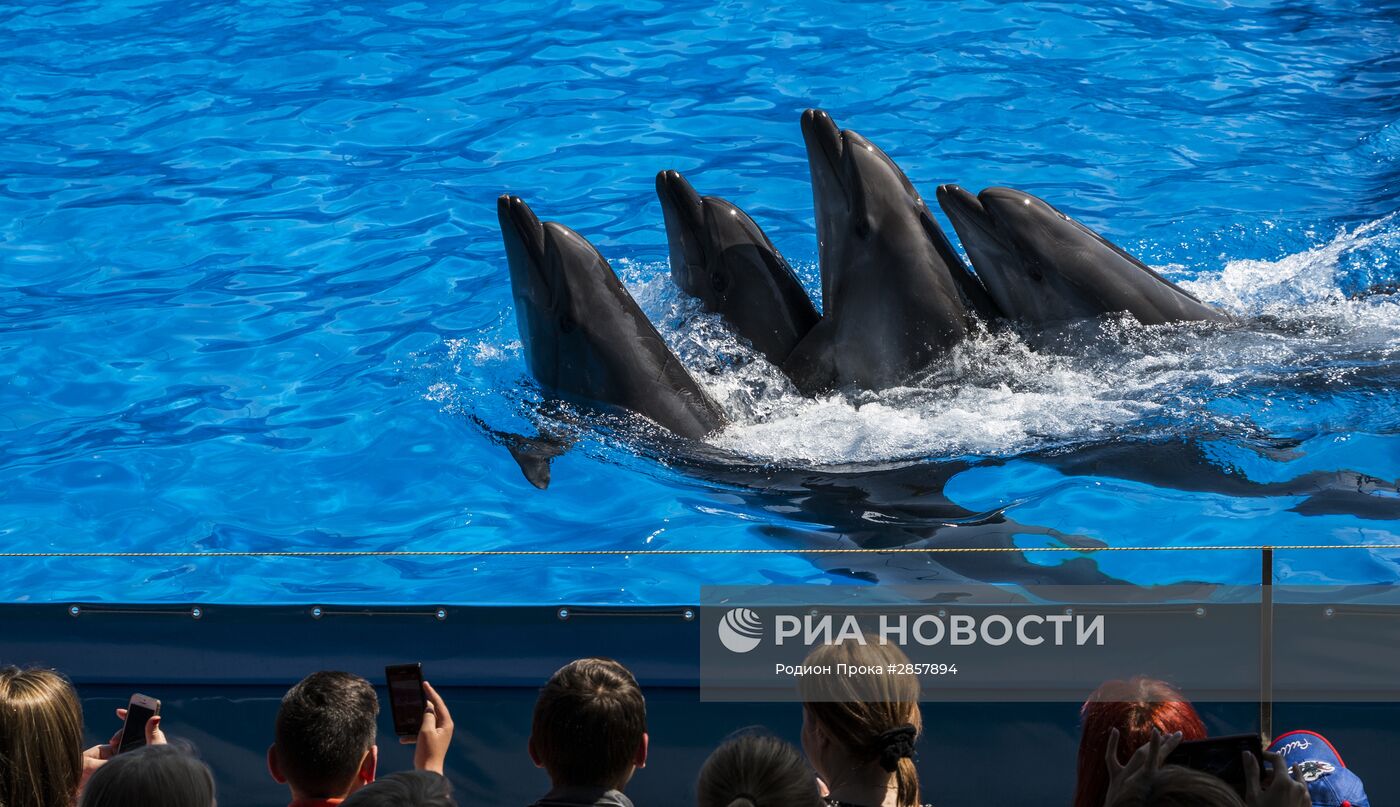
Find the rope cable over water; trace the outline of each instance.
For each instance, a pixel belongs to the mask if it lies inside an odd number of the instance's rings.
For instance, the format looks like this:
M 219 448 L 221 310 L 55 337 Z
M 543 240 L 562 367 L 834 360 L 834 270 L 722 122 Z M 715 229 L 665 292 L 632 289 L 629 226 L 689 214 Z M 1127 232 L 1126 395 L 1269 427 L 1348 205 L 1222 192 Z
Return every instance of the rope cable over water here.
M 977 547 L 805 548 L 711 549 L 638 549 L 516 550 L 349 550 L 158 552 L 0 552 L 0 558 L 19 559 L 64 558 L 158 558 L 389 557 L 501 557 L 530 556 L 649 556 L 752 555 L 853 555 L 1064 552 L 1075 553 L 1126 552 L 1227 551 L 1296 550 L 1400 550 L 1400 543 L 1367 543 L 1361 544 L 1240 545 L 1186 546 L 1111 546 Z

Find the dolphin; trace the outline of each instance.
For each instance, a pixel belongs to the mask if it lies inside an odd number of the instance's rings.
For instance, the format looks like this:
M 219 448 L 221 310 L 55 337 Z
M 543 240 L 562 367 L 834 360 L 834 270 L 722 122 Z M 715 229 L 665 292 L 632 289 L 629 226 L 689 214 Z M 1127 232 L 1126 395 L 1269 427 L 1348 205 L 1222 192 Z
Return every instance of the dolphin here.
M 989 306 L 987 294 L 957 256 L 918 193 L 900 169 L 885 153 L 854 131 L 841 131 L 827 113 L 810 109 L 803 113 L 801 124 L 811 172 L 818 233 L 823 312 L 822 319 L 795 348 L 782 368 L 802 391 L 811 393 L 849 385 L 873 391 L 906 384 L 911 376 L 966 336 L 979 305 Z
M 524 200 L 504 194 L 498 200 L 498 216 L 507 255 L 517 321 L 527 363 L 535 379 L 547 393 L 563 399 L 603 407 L 616 407 L 642 415 L 682 437 L 697 439 L 725 425 L 724 412 L 685 369 L 595 247 L 577 233 L 555 222 L 541 223 Z
M 1228 321 L 1230 316 L 1208 305 L 1165 278 L 1105 238 L 1037 197 L 1010 188 L 990 187 L 976 196 L 956 185 L 939 186 L 936 197 L 954 227 L 988 293 L 1005 315 L 1035 328 L 1124 311 L 1148 326 L 1180 321 Z
M 701 300 L 706 311 L 719 313 L 737 334 L 748 341 L 771 363 L 780 367 L 800 340 L 818 323 L 819 315 L 792 269 L 755 222 L 745 212 L 726 200 L 711 196 L 701 197 L 679 172 L 670 170 L 659 172 L 655 183 L 665 219 L 672 277 L 683 291 Z

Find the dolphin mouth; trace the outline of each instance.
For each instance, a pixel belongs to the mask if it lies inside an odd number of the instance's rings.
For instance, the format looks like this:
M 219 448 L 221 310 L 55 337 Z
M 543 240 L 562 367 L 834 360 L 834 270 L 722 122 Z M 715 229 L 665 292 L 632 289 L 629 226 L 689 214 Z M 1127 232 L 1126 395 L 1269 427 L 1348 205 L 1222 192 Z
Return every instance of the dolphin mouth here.
M 823 163 L 829 177 L 844 186 L 842 166 L 845 144 L 845 134 L 828 114 L 822 110 L 808 109 L 802 114 L 801 125 L 804 142 L 808 152 L 810 162 L 814 167 Z M 820 155 L 821 160 L 811 159 L 816 155 Z
M 669 252 L 669 259 L 672 276 L 683 290 L 697 296 L 701 294 L 702 278 L 707 261 L 705 201 L 677 170 L 664 170 L 656 175 L 656 190 L 662 209 Z
M 936 194 L 939 204 L 957 229 L 965 227 L 972 228 L 982 234 L 1000 241 L 1004 240 L 998 230 L 992 217 L 976 195 L 955 184 L 944 184 L 937 188 Z
M 665 170 L 658 173 L 656 179 L 656 190 L 663 207 L 663 212 L 674 212 L 681 223 L 693 232 L 700 232 L 703 227 L 703 200 L 691 185 L 677 170 Z
M 543 225 L 521 197 L 504 194 L 498 197 L 498 218 L 503 233 L 514 236 L 515 241 L 524 248 L 525 254 L 536 268 L 544 263 L 545 237 Z

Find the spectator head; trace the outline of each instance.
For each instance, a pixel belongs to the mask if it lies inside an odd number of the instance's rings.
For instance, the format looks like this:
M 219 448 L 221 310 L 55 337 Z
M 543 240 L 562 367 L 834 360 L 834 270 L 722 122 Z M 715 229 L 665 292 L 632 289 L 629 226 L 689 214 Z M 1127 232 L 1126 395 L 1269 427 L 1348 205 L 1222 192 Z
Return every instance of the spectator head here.
M 1314 807 L 1369 807 L 1369 801 L 1360 778 L 1344 764 L 1339 753 L 1326 738 L 1314 732 L 1301 730 L 1289 732 L 1274 740 L 1267 751 L 1281 755 L 1291 775 L 1296 775 L 1306 784 Z
M 376 725 L 379 708 L 377 697 L 371 685 L 363 678 L 348 673 L 323 671 L 311 674 L 290 689 L 283 698 L 276 719 L 275 740 L 268 752 L 269 771 L 276 781 L 287 785 L 296 799 L 343 798 L 360 787 L 374 781 L 377 762 Z
M 1105 682 L 1086 701 L 1081 710 L 1082 731 L 1077 764 L 1077 780 L 1074 807 L 1101 807 L 1107 793 L 1108 775 L 1104 762 L 1111 730 L 1116 728 L 1120 733 L 1119 762 L 1124 765 L 1135 751 L 1150 741 L 1153 728 L 1165 735 L 1180 731 L 1185 741 L 1205 739 L 1205 727 L 1194 709 L 1181 693 L 1163 681 L 1139 676 L 1126 681 L 1116 680 Z
M 1103 807 L 1245 807 L 1244 802 L 1231 786 L 1221 779 L 1208 773 L 1174 765 L 1167 765 L 1158 769 L 1146 787 L 1140 790 L 1135 789 L 1115 799 Z
M 622 790 L 636 769 L 645 766 L 648 744 L 645 701 L 634 677 L 623 665 L 610 659 L 587 658 L 574 661 L 557 671 L 542 689 L 534 709 L 529 748 L 530 757 L 536 765 L 545 768 L 556 787 L 596 786 Z
M 450 783 L 441 774 L 425 771 L 413 771 L 392 774 L 358 790 L 343 803 L 341 807 L 456 807 Z
M 801 754 L 789 744 L 773 736 L 761 733 L 747 733 L 728 740 L 709 756 L 698 776 L 696 807 L 823 807 L 824 803 L 819 791 L 815 774 Z
M 0 803 L 9 807 L 68 807 L 73 803 L 82 777 L 83 723 L 81 707 L 76 692 L 65 677 L 51 670 L 0 667 Z
M 890 774 L 895 779 L 900 807 L 920 804 L 919 783 L 913 760 L 914 747 L 922 731 L 919 679 L 911 674 L 883 674 L 859 676 L 832 675 L 804 677 L 799 686 L 804 705 L 803 748 L 824 781 L 835 791 L 854 777 L 865 781 Z M 870 638 L 864 643 L 847 641 L 815 648 L 805 663 L 837 670 L 837 665 L 886 668 L 910 663 L 899 647 Z
M 149 745 L 116 756 L 95 771 L 84 788 L 79 807 L 215 807 L 215 784 L 210 769 L 187 748 L 174 745 Z

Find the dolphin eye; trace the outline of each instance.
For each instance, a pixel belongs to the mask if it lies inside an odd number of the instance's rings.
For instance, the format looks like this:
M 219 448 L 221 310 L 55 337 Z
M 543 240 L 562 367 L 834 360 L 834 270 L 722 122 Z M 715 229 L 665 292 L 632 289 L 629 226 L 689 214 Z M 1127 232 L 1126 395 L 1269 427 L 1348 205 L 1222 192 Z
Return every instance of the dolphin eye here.
M 558 323 L 560 331 L 564 333 L 571 333 L 575 328 L 576 324 L 572 317 L 569 314 L 565 313 L 559 316 Z
M 711 275 L 711 285 L 716 293 L 722 294 L 727 290 L 729 283 L 727 276 L 720 272 L 716 272 Z

